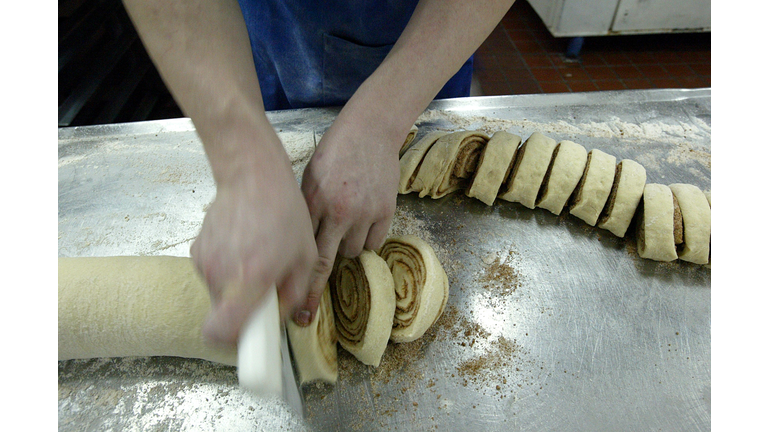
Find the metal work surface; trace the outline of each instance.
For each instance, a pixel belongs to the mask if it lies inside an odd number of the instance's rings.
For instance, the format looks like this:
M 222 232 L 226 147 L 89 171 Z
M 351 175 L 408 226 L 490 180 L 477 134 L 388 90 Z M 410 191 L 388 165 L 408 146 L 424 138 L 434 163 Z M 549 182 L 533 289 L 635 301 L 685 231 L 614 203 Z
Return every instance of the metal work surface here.
M 236 369 L 199 360 L 172 358 L 95 359 L 59 362 L 59 430 L 365 430 L 635 430 L 710 430 L 710 268 L 681 262 L 661 263 L 638 258 L 633 235 L 623 240 L 572 217 L 501 201 L 490 207 L 457 193 L 439 200 L 400 195 L 391 234 L 415 233 L 433 245 L 449 276 L 451 294 L 445 313 L 427 334 L 416 342 L 388 346 L 379 368 L 366 367 L 339 347 L 339 381 L 336 386 L 310 385 L 305 389 L 308 416 L 304 425 L 279 401 L 257 399 L 236 386 Z M 59 130 L 59 256 L 164 255 L 186 256 L 216 191 L 202 146 L 189 119 Z M 469 98 L 434 102 L 418 120 L 419 137 L 434 129 L 506 130 L 526 138 L 536 130 L 558 141 L 567 139 L 644 165 L 650 183 L 688 183 L 710 190 L 711 99 L 709 89 L 634 91 Z M 269 113 L 291 157 L 297 179 L 337 109 L 309 109 Z

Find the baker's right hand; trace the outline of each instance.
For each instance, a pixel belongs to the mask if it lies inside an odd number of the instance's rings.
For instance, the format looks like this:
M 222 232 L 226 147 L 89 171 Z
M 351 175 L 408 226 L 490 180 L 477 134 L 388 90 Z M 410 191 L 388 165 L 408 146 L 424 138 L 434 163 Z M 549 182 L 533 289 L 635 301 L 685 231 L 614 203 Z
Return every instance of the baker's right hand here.
M 292 170 L 287 156 L 280 145 L 281 154 L 273 152 L 272 156 L 255 158 L 253 162 L 236 163 L 231 172 L 217 178 L 217 195 L 205 217 L 201 231 L 191 248 L 191 255 L 196 266 L 207 282 L 211 294 L 212 310 L 203 328 L 204 337 L 219 345 L 234 346 L 241 330 L 253 310 L 260 304 L 267 289 L 276 283 L 280 300 L 281 317 L 290 316 L 294 307 L 302 303 L 307 295 L 309 275 L 317 259 L 317 251 L 308 209 Z

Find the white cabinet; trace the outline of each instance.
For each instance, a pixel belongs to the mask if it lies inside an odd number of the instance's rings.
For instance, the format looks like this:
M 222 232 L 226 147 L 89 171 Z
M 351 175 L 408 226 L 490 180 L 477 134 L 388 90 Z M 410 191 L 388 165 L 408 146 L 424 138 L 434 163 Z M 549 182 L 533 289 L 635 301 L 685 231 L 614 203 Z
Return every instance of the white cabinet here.
M 553 35 L 557 37 L 596 36 L 619 34 L 630 34 L 711 31 L 711 0 L 527 0 L 543 21 Z

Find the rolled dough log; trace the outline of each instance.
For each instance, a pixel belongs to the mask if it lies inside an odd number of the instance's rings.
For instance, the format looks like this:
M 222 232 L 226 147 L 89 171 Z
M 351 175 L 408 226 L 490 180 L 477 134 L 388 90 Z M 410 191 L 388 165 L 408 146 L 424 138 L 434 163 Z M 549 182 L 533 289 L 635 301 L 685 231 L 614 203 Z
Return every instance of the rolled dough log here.
M 421 179 L 416 183 L 417 175 L 423 163 L 425 155 L 439 138 L 447 134 L 447 132 L 439 131 L 432 131 L 406 150 L 400 159 L 400 180 L 398 190 L 399 194 L 407 194 L 411 192 L 420 192 L 424 187 Z
M 543 181 L 541 192 L 537 200 L 536 206 L 548 210 L 554 214 L 559 215 L 578 184 L 583 174 L 587 159 L 587 151 L 583 146 L 568 140 L 559 142 L 553 153 L 553 158 Z
M 509 175 L 514 157 L 521 142 L 522 137 L 503 131 L 497 131 L 490 139 L 481 155 L 474 175 L 466 192 L 467 196 L 476 198 L 489 206 L 494 203 L 504 179 Z
M 668 185 L 678 202 L 682 216 L 683 230 L 683 245 L 682 250 L 678 249 L 678 259 L 698 264 L 706 264 L 709 260 L 709 249 L 711 230 L 711 209 L 705 194 L 696 186 L 689 184 L 674 184 Z
M 672 261 L 677 259 L 674 234 L 674 208 L 673 195 L 669 187 L 665 185 L 651 183 L 645 185 L 639 219 L 637 238 L 638 255 L 643 258 L 659 261 Z
M 646 171 L 644 167 L 636 162 L 625 158 L 617 166 L 613 187 L 609 196 L 608 201 L 598 222 L 598 227 L 608 230 L 618 237 L 624 237 L 626 231 L 630 224 L 642 196 L 646 180 Z
M 338 258 L 330 279 L 333 306 L 339 343 L 359 360 L 367 365 L 378 366 L 385 349 L 391 333 L 396 305 L 393 276 L 384 260 L 373 251 L 365 250 L 355 259 Z
M 221 349 L 208 345 L 203 339 L 201 327 L 209 312 L 210 302 L 207 288 L 189 258 L 155 256 L 151 257 L 108 257 L 58 258 L 58 360 L 110 357 L 143 356 L 172 356 L 202 359 L 233 366 L 237 364 L 236 350 Z
M 399 152 L 399 157 L 402 157 L 405 152 L 413 141 L 418 131 L 418 127 L 414 124 L 409 131 L 403 144 Z
M 418 237 L 411 235 L 389 238 L 380 249 L 380 255 L 386 262 L 393 276 L 396 299 L 396 306 L 390 340 L 397 343 L 413 341 L 421 337 L 437 320 L 444 310 L 448 293 L 447 276 L 432 247 Z
M 549 138 L 538 132 L 534 132 L 519 149 L 505 191 L 500 192 L 499 198 L 512 202 L 518 202 L 532 210 L 535 206 L 536 199 L 550 163 L 556 144 L 555 140 Z
M 329 284 L 326 284 L 326 288 L 322 295 L 314 321 L 305 327 L 298 326 L 291 320 L 286 320 L 286 327 L 294 358 L 299 374 L 301 384 L 317 381 L 322 381 L 336 384 L 338 377 L 337 337 Z
M 461 131 L 448 134 L 438 139 L 426 155 L 413 183 L 413 189 L 419 188 L 419 197 L 430 195 L 434 200 L 440 198 L 452 192 L 465 187 L 476 168 L 480 156 L 489 138 L 485 133 L 475 131 Z
M 589 153 L 584 174 L 577 188 L 569 210 L 570 214 L 580 218 L 588 224 L 594 226 L 608 199 L 612 187 L 616 169 L 616 158 L 597 149 L 593 149 Z

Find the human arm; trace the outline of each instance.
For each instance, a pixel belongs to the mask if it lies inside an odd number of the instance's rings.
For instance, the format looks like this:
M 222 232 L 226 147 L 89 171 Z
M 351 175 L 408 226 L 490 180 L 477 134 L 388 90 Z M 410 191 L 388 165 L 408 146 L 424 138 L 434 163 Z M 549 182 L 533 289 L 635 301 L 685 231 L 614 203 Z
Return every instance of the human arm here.
M 310 211 L 318 249 L 319 258 L 310 280 L 310 294 L 297 321 L 308 321 L 314 315 L 324 284 L 330 274 L 337 251 L 347 257 L 357 256 L 363 248 L 377 249 L 384 241 L 394 213 L 399 175 L 398 151 L 410 127 L 447 81 L 457 71 L 495 27 L 514 1 L 508 0 L 495 0 L 468 2 L 456 0 L 421 0 L 409 23 L 389 54 L 377 69 L 360 87 L 344 107 L 335 121 L 322 138 L 304 175 L 302 187 Z
M 266 116 L 244 21 L 237 1 L 124 0 L 125 5 L 149 53 L 174 97 L 186 115 L 192 119 L 207 154 L 217 186 L 217 195 L 205 217 L 201 231 L 191 249 L 191 255 L 198 269 L 205 278 L 211 292 L 212 312 L 204 327 L 204 334 L 214 341 L 229 345 L 236 343 L 240 328 L 272 284 L 277 284 L 284 315 L 305 298 L 308 278 L 317 254 L 311 228 L 309 213 L 282 145 Z

